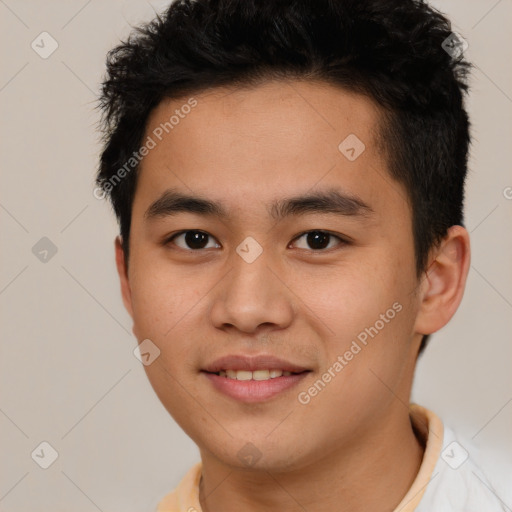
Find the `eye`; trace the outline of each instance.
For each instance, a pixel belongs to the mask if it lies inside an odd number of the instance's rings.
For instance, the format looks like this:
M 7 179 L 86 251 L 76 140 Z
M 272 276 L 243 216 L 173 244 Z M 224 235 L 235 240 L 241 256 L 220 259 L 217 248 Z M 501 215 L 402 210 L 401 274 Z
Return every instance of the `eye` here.
M 188 250 L 199 250 L 207 248 L 211 248 L 212 246 L 208 247 L 208 237 L 214 238 L 207 233 L 201 231 L 195 230 L 188 230 L 177 233 L 165 241 L 164 244 L 165 246 L 171 242 L 183 249 Z M 180 239 L 187 245 L 184 247 L 174 241 Z M 220 247 L 220 244 L 215 245 L 213 247 Z
M 220 244 L 213 242 L 214 238 L 209 234 L 205 232 L 197 230 L 186 230 L 175 234 L 164 241 L 164 246 L 172 243 L 182 249 L 190 251 L 197 251 L 210 248 L 219 248 Z M 317 251 L 324 251 L 332 248 L 331 242 L 335 239 L 339 240 L 338 246 L 348 244 L 348 241 L 327 231 L 317 230 L 312 230 L 304 233 L 295 238 L 293 242 L 301 239 L 305 239 L 306 247 L 298 247 L 302 249 Z M 211 238 L 213 245 L 208 245 L 208 238 Z M 182 239 L 181 244 L 175 241 Z
M 349 242 L 345 240 L 338 236 L 326 231 L 317 230 L 313 230 L 302 234 L 295 238 L 294 241 L 299 240 L 304 237 L 306 237 L 305 240 L 306 244 L 310 245 L 310 247 L 298 247 L 304 249 L 311 249 L 315 251 L 319 251 L 332 248 L 333 247 L 329 247 L 329 242 L 334 238 L 340 241 L 340 245 L 348 244 Z

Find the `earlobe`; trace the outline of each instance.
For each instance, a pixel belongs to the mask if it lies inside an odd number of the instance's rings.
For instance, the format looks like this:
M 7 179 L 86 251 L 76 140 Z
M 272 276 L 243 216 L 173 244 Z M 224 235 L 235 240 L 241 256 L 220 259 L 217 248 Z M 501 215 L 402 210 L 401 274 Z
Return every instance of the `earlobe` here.
M 115 250 L 116 264 L 118 273 L 120 280 L 121 292 L 124 305 L 129 314 L 133 319 L 133 313 L 131 295 L 131 290 L 125 260 L 124 252 L 122 244 L 121 237 L 117 236 L 115 240 Z
M 447 324 L 458 308 L 463 296 L 470 263 L 470 248 L 469 235 L 466 229 L 461 226 L 452 226 L 439 246 L 433 253 L 421 287 L 421 302 L 415 326 L 415 331 L 420 334 L 430 334 L 437 331 Z

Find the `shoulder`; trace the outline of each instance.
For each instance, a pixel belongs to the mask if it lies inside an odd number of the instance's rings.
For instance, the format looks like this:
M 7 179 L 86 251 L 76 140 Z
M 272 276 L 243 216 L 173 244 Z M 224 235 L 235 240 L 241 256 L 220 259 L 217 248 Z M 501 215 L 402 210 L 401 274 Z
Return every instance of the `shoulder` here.
M 189 469 L 177 487 L 163 498 L 159 503 L 156 512 L 201 512 L 201 508 L 199 502 L 199 482 L 201 475 L 202 463 L 200 462 Z
M 451 428 L 444 426 L 443 446 L 422 499 L 416 510 L 418 512 L 430 512 L 434 510 L 438 512 L 479 512 L 510 511 L 512 506 L 512 464 L 504 458 L 483 450 L 475 445 L 472 441 L 457 435 Z

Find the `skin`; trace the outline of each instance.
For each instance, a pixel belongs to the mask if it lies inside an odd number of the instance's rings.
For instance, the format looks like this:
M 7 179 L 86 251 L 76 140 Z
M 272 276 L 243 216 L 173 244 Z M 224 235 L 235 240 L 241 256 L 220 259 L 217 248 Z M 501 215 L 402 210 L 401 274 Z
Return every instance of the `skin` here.
M 418 279 L 416 275 L 410 207 L 405 189 L 389 176 L 385 156 L 375 143 L 380 111 L 370 99 L 321 83 L 301 81 L 270 81 L 252 88 L 220 89 L 193 95 L 198 104 L 142 161 L 133 207 L 129 265 L 126 269 L 120 239 L 116 239 L 116 258 L 124 303 L 133 320 L 133 331 L 139 342 L 148 338 L 160 348 L 160 356 L 144 370 L 163 405 L 200 448 L 203 465 L 200 499 L 203 510 L 218 512 L 287 510 L 381 511 L 396 508 L 416 477 L 424 451 L 411 426 L 408 407 L 418 348 L 423 334 L 434 333 L 449 321 L 461 301 L 469 265 L 469 238 L 466 229 L 454 225 L 438 248 L 432 250 L 427 271 Z M 299 386 L 258 404 L 241 403 L 218 392 L 200 370 L 217 358 L 229 354 L 272 354 L 311 369 Z M 374 212 L 362 217 L 310 213 L 275 221 L 266 210 L 271 201 L 333 187 L 362 199 Z M 186 213 L 146 220 L 145 210 L 169 188 L 223 203 L 229 214 L 227 218 Z M 395 302 L 403 308 L 306 406 L 298 402 L 297 394 L 307 390 L 351 345 L 359 333 L 376 322 Z M 147 136 L 186 102 L 188 98 L 162 101 L 148 120 Z M 250 265 L 236 253 L 236 247 L 250 235 L 264 248 L 262 254 Z M 357 160 L 349 161 L 337 147 L 352 132 L 367 146 Z M 165 244 L 164 240 L 183 230 L 199 230 L 210 235 L 202 249 L 189 248 L 183 235 Z M 320 229 L 350 240 L 327 239 L 327 249 L 311 247 L 302 233 Z M 262 456 L 249 468 L 236 454 L 250 441 Z

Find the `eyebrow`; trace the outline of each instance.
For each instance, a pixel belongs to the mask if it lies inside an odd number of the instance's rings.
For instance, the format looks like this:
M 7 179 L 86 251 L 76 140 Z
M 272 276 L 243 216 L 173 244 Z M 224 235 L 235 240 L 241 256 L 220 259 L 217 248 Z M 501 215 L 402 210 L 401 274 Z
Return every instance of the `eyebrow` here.
M 334 188 L 321 191 L 277 200 L 270 204 L 268 210 L 270 216 L 276 220 L 281 220 L 287 217 L 316 213 L 336 214 L 341 216 L 366 218 L 374 214 L 374 210 L 357 196 L 340 192 Z M 222 203 L 213 201 L 202 197 L 185 194 L 175 189 L 169 189 L 163 193 L 161 197 L 152 203 L 143 215 L 147 221 L 183 213 L 190 213 L 205 216 L 215 216 L 226 220 L 229 216 L 228 211 Z

